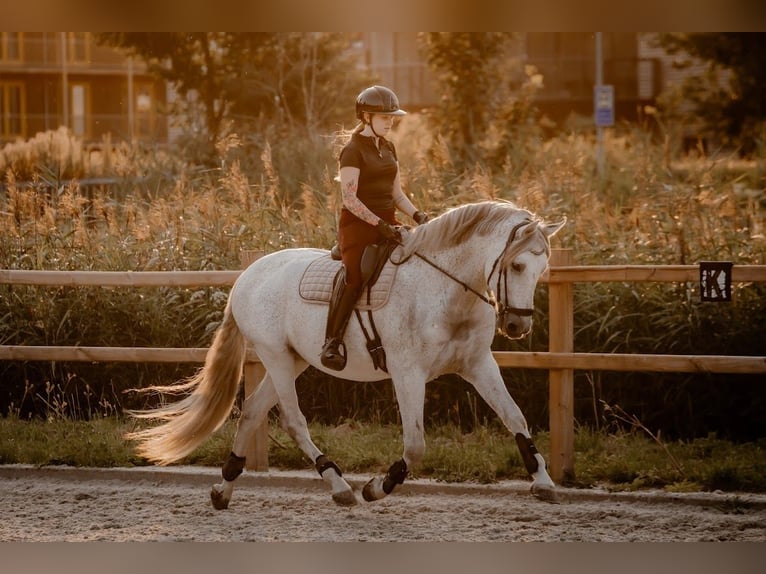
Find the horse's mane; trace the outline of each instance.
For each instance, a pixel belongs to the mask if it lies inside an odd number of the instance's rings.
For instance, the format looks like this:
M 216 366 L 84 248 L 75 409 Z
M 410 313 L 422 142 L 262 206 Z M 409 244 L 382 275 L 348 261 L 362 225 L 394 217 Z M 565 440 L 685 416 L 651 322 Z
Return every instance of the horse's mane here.
M 446 211 L 426 224 L 413 229 L 403 247 L 406 256 L 417 250 L 431 251 L 458 245 L 474 235 L 483 236 L 494 230 L 496 226 L 515 214 L 519 214 L 521 219 L 527 218 L 531 220 L 536 218 L 531 212 L 517 207 L 509 201 L 491 200 L 459 206 Z

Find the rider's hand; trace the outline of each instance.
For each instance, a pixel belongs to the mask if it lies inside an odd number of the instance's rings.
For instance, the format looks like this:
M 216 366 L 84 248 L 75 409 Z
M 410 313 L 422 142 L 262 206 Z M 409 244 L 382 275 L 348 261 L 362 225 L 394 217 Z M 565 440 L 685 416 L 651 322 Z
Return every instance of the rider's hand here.
M 429 219 L 429 218 L 428 214 L 422 211 L 417 211 L 412 215 L 412 219 L 419 225 L 426 223 Z
M 386 239 L 397 243 L 401 243 L 402 238 L 400 233 L 397 229 L 381 219 L 378 223 L 376 227 L 380 234 Z

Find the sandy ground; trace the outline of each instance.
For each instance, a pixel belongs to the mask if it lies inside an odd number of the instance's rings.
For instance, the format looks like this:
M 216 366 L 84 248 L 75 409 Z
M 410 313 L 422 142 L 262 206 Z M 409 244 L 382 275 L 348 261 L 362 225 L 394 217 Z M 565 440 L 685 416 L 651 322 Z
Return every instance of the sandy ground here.
M 215 511 L 209 503 L 209 487 L 219 480 L 219 469 L 185 467 L 99 470 L 54 467 L 40 468 L 14 465 L 0 467 L 0 541 L 197 541 L 581 541 L 660 542 L 699 541 L 766 541 L 766 496 L 728 493 L 672 494 L 657 492 L 619 494 L 598 490 L 561 489 L 559 505 L 538 501 L 528 493 L 528 483 L 514 481 L 493 485 L 450 485 L 424 480 L 410 481 L 385 500 L 344 509 L 335 505 L 319 476 L 309 472 L 245 473 L 239 480 L 229 510 Z M 369 477 L 346 476 L 356 489 Z

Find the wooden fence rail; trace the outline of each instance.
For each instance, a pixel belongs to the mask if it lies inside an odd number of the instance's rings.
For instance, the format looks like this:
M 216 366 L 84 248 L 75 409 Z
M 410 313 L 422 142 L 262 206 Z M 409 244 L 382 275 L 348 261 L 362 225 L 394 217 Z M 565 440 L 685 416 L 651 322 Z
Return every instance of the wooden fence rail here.
M 574 370 L 731 373 L 746 374 L 766 373 L 766 356 L 729 356 L 574 353 L 574 310 L 572 284 L 578 282 L 695 282 L 699 280 L 699 267 L 695 265 L 639 266 L 574 266 L 571 250 L 557 249 L 552 252 L 550 269 L 540 280 L 549 284 L 549 352 L 493 352 L 499 367 L 546 369 L 550 371 L 549 401 L 551 445 L 550 450 L 551 476 L 558 482 L 574 478 L 573 383 Z M 20 284 L 46 286 L 157 287 L 231 286 L 242 271 L 209 271 L 125 272 L 0 270 L 0 284 Z M 207 348 L 92 347 L 82 346 L 57 347 L 5 345 L 0 347 L 0 360 L 35 361 L 138 362 L 204 363 Z M 268 470 L 268 427 L 263 425 L 247 455 L 249 469 Z M 732 269 L 731 282 L 766 282 L 766 265 L 735 265 Z M 245 393 L 253 392 L 265 372 L 256 354 L 248 349 L 245 370 Z M 243 251 L 242 262 L 243 269 L 261 254 Z
M 557 352 L 533 352 L 497 351 L 492 354 L 501 368 L 563 369 L 596 371 L 702 373 L 756 374 L 766 372 L 766 357 L 752 356 L 672 355 L 654 355 Z M 126 362 L 165 363 L 203 363 L 208 348 L 107 347 L 79 346 L 37 346 L 5 345 L 0 347 L 0 360 L 19 361 Z M 259 357 L 250 349 L 247 354 L 247 362 L 259 363 Z
M 115 287 L 148 287 L 231 286 L 241 272 L 240 270 L 208 271 L 149 271 L 143 272 L 63 271 L 11 270 L 0 269 L 0 284 L 20 284 L 44 286 L 92 286 Z M 571 265 L 553 266 L 539 279 L 543 283 L 611 282 L 696 282 L 699 278 L 699 267 L 695 265 L 641 266 L 576 266 Z M 735 265 L 732 270 L 732 282 L 766 282 L 766 265 Z M 552 250 L 554 254 L 567 250 Z
M 145 272 L 63 271 L 5 270 L 0 270 L 0 284 L 22 284 L 42 286 L 90 286 L 113 287 L 180 287 L 203 286 L 231 286 L 242 271 L 149 271 Z

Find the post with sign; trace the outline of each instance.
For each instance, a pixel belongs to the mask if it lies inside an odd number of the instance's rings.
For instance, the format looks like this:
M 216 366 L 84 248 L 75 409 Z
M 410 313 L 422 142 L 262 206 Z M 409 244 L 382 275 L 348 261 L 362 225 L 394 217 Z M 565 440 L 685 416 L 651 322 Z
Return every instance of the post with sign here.
M 614 125 L 614 87 L 611 85 L 603 85 L 603 66 L 602 43 L 602 32 L 596 32 L 596 84 L 594 88 L 594 118 L 597 130 L 597 168 L 599 176 L 603 175 L 604 161 L 604 157 L 603 128 Z
M 595 95 L 595 122 L 598 127 L 608 127 L 614 125 L 614 90 L 612 85 L 596 86 Z

